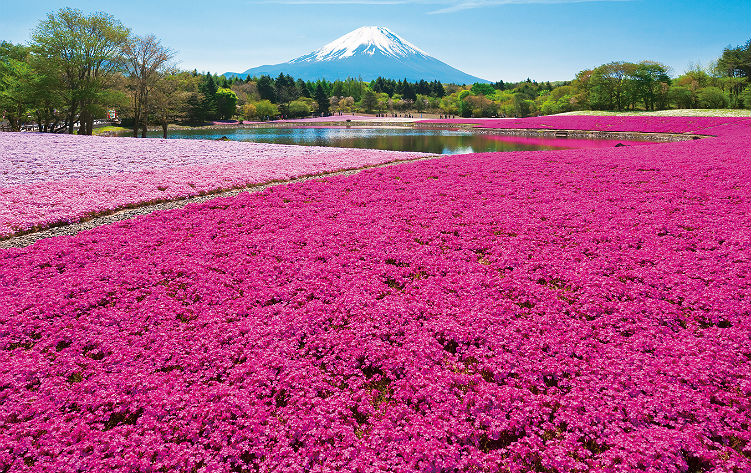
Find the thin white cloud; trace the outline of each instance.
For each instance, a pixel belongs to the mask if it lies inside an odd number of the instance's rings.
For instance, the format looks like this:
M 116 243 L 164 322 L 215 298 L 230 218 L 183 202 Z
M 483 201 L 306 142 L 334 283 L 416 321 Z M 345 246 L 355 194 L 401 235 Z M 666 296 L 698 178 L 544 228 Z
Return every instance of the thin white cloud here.
M 504 5 L 545 4 L 559 4 L 617 2 L 626 2 L 634 0 L 262 0 L 261 3 L 296 5 L 397 5 L 412 4 L 427 5 L 439 8 L 427 13 L 431 14 L 441 14 L 450 13 L 479 8 Z
M 440 14 L 449 13 L 478 8 L 502 5 L 546 4 L 563 4 L 584 3 L 607 2 L 626 2 L 632 0 L 467 0 L 463 1 L 443 2 L 431 2 L 434 3 L 451 3 L 448 6 L 429 12 L 431 14 Z

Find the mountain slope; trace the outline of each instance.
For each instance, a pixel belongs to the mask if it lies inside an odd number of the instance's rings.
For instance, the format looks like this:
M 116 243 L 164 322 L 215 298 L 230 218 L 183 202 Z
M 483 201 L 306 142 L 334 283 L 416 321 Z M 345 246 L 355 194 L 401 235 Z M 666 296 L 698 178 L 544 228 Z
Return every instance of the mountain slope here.
M 273 77 L 282 73 L 306 80 L 316 80 L 322 78 L 333 80 L 359 77 L 367 81 L 373 80 L 380 76 L 386 78 L 416 81 L 421 79 L 460 84 L 489 81 L 467 74 L 432 57 L 386 28 L 370 26 L 357 29 L 314 51 L 285 63 L 255 67 L 240 73 L 226 73 L 225 76 L 258 76 L 266 74 Z

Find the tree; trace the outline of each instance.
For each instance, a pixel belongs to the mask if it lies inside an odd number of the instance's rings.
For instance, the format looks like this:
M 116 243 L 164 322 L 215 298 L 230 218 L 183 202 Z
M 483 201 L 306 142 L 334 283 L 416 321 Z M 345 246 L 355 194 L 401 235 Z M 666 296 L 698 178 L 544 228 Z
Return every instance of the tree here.
M 727 107 L 728 103 L 728 98 L 720 88 L 716 87 L 706 87 L 698 90 L 697 95 L 699 105 L 701 108 L 712 109 L 718 109 Z
M 297 79 L 296 84 L 297 91 L 299 96 L 302 97 L 310 98 L 311 94 L 309 89 L 306 83 L 301 79 Z
M 418 113 L 421 113 L 426 110 L 429 104 L 427 96 L 420 94 L 418 94 L 414 104 L 415 108 Z
M 160 75 L 168 66 L 169 61 L 173 58 L 174 52 L 161 45 L 160 41 L 152 34 L 144 37 L 132 36 L 123 44 L 123 52 L 127 76 L 131 93 L 134 121 L 133 136 L 137 138 L 139 129 L 145 138 L 148 121 L 148 112 L 149 96 L 153 89 L 159 81 Z
M 24 46 L 16 45 L 3 41 L 0 45 L 0 107 L 12 130 L 18 131 L 21 127 L 31 109 L 33 90 L 30 86 L 34 79 L 34 74 L 27 61 L 29 51 Z
M 680 109 L 688 109 L 694 107 L 695 103 L 695 98 L 693 92 L 687 87 L 676 85 L 671 85 L 668 94 L 670 103 Z
M 740 98 L 743 102 L 744 107 L 747 108 L 751 109 L 751 85 L 748 85 L 740 95 Z
M 274 85 L 274 82 L 269 75 L 262 75 L 259 79 L 257 83 L 257 87 L 259 95 L 262 100 L 267 100 L 271 102 L 277 102 L 277 97 Z
M 200 98 L 199 99 L 203 120 L 214 120 L 217 116 L 217 109 L 216 96 L 218 89 L 216 82 L 212 74 L 207 72 L 202 78 L 198 85 L 198 90 L 200 94 Z
M 294 118 L 305 117 L 311 114 L 311 107 L 308 102 L 304 99 L 299 99 L 293 101 L 289 103 L 288 110 L 289 116 Z
M 320 82 L 316 87 L 315 91 L 314 98 L 318 105 L 318 110 L 321 115 L 328 115 L 330 106 L 329 99 Z
M 366 87 L 365 83 L 359 79 L 347 78 L 344 84 L 343 91 L 345 96 L 349 96 L 353 98 L 355 102 L 359 102 L 361 99 Z
M 495 90 L 492 85 L 483 83 L 474 83 L 470 91 L 475 95 L 479 95 L 490 96 L 494 94 Z
M 651 61 L 643 61 L 638 64 L 633 74 L 634 85 L 637 93 L 643 102 L 646 110 L 664 109 L 667 105 L 668 99 L 668 90 L 670 83 L 667 66 Z
M 247 120 L 251 121 L 255 119 L 256 117 L 256 107 L 254 103 L 248 102 L 243 105 L 242 109 L 243 117 Z
M 497 108 L 493 102 L 484 95 L 480 94 L 481 95 L 471 95 L 465 98 L 464 101 L 465 106 L 469 111 L 472 117 L 489 117 L 497 114 Z
M 342 97 L 337 104 L 337 109 L 341 112 L 347 113 L 351 112 L 355 102 L 353 97 Z
M 333 96 L 344 96 L 344 83 L 340 80 L 335 80 L 332 86 L 332 92 L 331 92 Z
M 724 49 L 722 55 L 718 60 L 716 65 L 716 69 L 719 74 L 726 77 L 743 77 L 751 81 L 751 38 L 745 45 L 732 48 L 728 47 Z
M 187 77 L 187 73 L 179 73 L 176 71 L 160 72 L 155 83 L 152 96 L 150 100 L 154 113 L 162 128 L 163 134 L 163 138 L 167 139 L 168 123 L 181 117 L 187 118 L 187 111 L 185 106 L 192 93 L 192 85 Z
M 599 66 L 592 70 L 589 79 L 589 104 L 592 109 L 622 111 L 625 107 L 627 102 L 628 88 L 631 84 L 634 73 L 638 66 L 636 64 L 625 62 L 613 62 Z
M 67 112 L 66 125 L 69 132 L 73 134 L 74 122 L 80 121 L 79 134 L 92 134 L 94 117 L 98 113 L 103 113 L 110 99 L 109 89 L 113 86 L 116 73 L 122 70 L 124 60 L 121 54 L 122 47 L 128 39 L 129 32 L 121 23 L 110 15 L 102 12 L 96 12 L 87 16 L 77 9 L 64 8 L 55 13 L 50 13 L 37 27 L 32 36 L 31 46 L 34 53 L 45 63 L 45 69 L 56 74 L 56 84 L 64 94 Z
M 277 103 L 287 103 L 296 99 L 301 96 L 300 92 L 297 87 L 294 79 L 288 75 L 280 74 L 274 83 L 274 87 L 276 94 L 276 99 Z
M 375 92 L 369 89 L 368 89 L 363 96 L 362 101 L 362 105 L 367 113 L 372 113 L 375 109 L 378 103 L 377 97 Z
M 225 88 L 219 88 L 215 96 L 216 97 L 217 111 L 220 119 L 226 120 L 231 119 L 236 112 L 238 97 L 231 89 Z
M 431 96 L 441 98 L 445 96 L 445 90 L 442 84 L 442 83 L 437 80 L 435 80 L 435 81 L 431 83 Z
M 264 121 L 269 119 L 273 119 L 279 116 L 279 112 L 278 107 L 274 104 L 267 100 L 262 100 L 254 104 L 256 110 L 256 118 Z
M 517 94 L 519 93 L 513 95 L 513 100 L 514 112 L 517 117 L 526 117 L 530 114 L 531 110 L 531 105 L 530 100 L 525 99 L 523 94 Z

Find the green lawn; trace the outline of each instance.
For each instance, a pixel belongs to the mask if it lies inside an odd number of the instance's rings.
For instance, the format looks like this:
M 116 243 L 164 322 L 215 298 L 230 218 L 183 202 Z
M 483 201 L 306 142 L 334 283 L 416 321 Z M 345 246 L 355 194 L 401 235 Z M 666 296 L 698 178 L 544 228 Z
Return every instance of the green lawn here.
M 107 136 L 116 135 L 124 135 L 132 132 L 133 129 L 119 126 L 105 126 L 103 127 L 93 128 L 93 135 L 109 135 Z

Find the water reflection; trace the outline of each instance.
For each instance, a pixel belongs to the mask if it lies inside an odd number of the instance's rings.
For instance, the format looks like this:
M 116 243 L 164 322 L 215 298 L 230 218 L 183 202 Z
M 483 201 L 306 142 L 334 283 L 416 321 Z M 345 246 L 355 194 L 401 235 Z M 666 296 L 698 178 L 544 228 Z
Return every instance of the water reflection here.
M 227 128 L 208 130 L 185 130 L 170 133 L 170 138 L 215 139 L 225 136 L 231 140 L 270 143 L 376 149 L 422 152 L 440 154 L 459 154 L 483 152 L 559 149 L 602 147 L 612 147 L 619 143 L 630 145 L 648 143 L 605 140 L 591 140 L 556 138 L 540 138 L 486 134 L 480 134 L 465 130 L 449 130 L 393 128 L 304 127 L 306 128 Z M 156 132 L 148 134 L 153 137 L 160 137 L 160 133 Z

